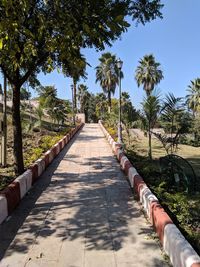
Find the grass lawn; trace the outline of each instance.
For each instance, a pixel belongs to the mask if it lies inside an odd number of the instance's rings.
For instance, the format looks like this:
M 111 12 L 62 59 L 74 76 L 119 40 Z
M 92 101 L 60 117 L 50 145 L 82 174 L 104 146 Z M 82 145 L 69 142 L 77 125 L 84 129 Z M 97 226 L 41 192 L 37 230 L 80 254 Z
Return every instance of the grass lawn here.
M 186 145 L 179 145 L 177 150 L 175 154 L 176 154 L 180 156 L 189 161 L 189 162 L 192 166 L 196 174 L 196 176 L 200 178 L 200 148 L 198 147 L 194 147 Z M 131 144 L 135 152 L 139 155 L 143 157 L 147 157 L 148 151 L 148 138 L 144 137 L 142 139 L 138 139 L 134 138 L 131 139 Z M 158 140 L 153 138 L 152 141 L 152 155 L 154 160 L 158 160 L 161 157 L 166 155 L 166 152 L 162 145 Z

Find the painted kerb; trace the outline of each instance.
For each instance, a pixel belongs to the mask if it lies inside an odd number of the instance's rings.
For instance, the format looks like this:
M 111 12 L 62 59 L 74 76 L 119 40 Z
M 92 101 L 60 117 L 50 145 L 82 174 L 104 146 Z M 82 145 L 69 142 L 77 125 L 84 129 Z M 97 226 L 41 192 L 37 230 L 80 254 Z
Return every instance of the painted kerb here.
M 39 178 L 44 171 L 52 161 L 60 152 L 64 147 L 84 124 L 82 123 L 79 125 L 59 141 L 40 158 L 36 162 L 31 165 L 31 167 L 18 177 L 10 184 L 4 189 L 0 193 L 0 224 L 9 216 L 19 203 L 23 197 L 24 197 L 31 187 Z

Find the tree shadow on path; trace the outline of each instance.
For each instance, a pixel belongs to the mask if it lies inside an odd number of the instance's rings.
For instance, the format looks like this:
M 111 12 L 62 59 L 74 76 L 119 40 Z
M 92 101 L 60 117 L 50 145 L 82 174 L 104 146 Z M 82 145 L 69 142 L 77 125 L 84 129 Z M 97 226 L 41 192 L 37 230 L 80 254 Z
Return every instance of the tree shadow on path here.
M 135 219 L 140 221 L 141 213 L 139 209 L 134 205 L 132 192 L 124 178 L 124 174 L 121 171 L 119 165 L 113 155 L 101 157 L 97 156 L 81 159 L 80 154 L 66 154 L 72 144 L 71 142 L 60 154 L 46 171 L 24 199 L 8 221 L 4 223 L 0 226 L 0 237 L 1 241 L 0 252 L 0 258 L 2 259 L 6 253 L 6 258 L 17 252 L 26 256 L 30 249 L 39 247 L 38 253 L 48 254 L 48 245 L 51 249 L 61 250 L 64 244 L 70 244 L 75 241 L 79 240 L 86 251 L 117 251 L 121 250 L 127 241 L 133 246 L 138 243 L 138 235 L 144 235 L 143 247 L 149 246 L 155 246 L 154 241 L 146 241 L 145 237 L 149 231 L 149 226 L 139 225 L 138 222 L 134 224 Z M 64 164 L 71 163 L 81 167 L 84 171 L 80 172 L 67 172 L 59 167 L 60 161 Z M 77 143 L 85 138 L 84 131 L 81 136 L 76 136 L 74 140 Z M 151 266 L 165 266 L 161 264 L 157 264 L 160 260 L 155 257 L 154 261 L 156 265 L 148 265 Z M 92 136 L 90 141 L 94 143 L 97 139 Z

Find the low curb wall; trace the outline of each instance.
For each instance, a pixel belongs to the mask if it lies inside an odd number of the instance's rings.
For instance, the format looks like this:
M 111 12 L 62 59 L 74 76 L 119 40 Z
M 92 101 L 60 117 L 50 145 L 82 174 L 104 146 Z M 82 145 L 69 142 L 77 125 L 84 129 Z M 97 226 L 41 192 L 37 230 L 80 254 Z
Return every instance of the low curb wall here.
M 98 122 L 109 143 L 112 147 L 112 149 L 120 163 L 122 169 L 127 176 L 131 186 L 138 197 L 141 203 L 157 234 L 165 252 L 169 257 L 174 267 L 200 267 L 200 258 L 198 255 L 189 243 L 184 237 L 160 204 L 158 200 L 145 183 L 142 177 L 138 174 L 136 169 L 133 166 L 118 143 L 117 144 L 103 126 L 101 121 Z
M 39 178 L 44 171 L 65 146 L 72 138 L 84 124 L 83 123 L 75 127 L 71 132 L 67 134 L 50 149 L 39 159 L 34 163 L 21 175 L 16 178 L 13 182 L 0 192 L 0 224 L 10 215 L 22 199 L 32 186 Z

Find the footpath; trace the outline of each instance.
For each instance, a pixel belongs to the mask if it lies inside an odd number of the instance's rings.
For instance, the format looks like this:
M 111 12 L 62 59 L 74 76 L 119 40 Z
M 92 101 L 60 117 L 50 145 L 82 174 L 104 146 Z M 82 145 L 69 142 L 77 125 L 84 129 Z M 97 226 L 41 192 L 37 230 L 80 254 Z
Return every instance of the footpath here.
M 38 181 L 21 202 L 13 213 L 0 227 L 0 267 L 35 267 L 39 266 L 52 267 L 163 267 L 168 266 L 164 261 L 157 242 L 151 237 L 153 231 L 141 212 L 122 171 L 109 146 L 98 124 L 86 124 L 73 140 L 62 151 L 46 170 Z

